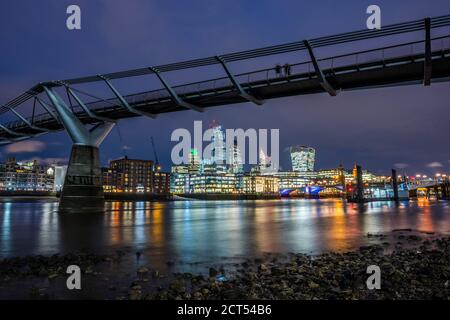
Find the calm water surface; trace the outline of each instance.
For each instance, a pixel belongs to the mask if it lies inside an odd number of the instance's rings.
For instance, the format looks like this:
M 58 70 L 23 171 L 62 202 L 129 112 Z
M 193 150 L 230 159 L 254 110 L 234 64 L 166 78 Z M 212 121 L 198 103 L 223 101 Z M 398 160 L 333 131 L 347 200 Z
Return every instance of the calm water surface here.
M 340 200 L 313 200 L 289 199 L 283 200 L 232 201 L 125 202 L 107 202 L 104 214 L 79 214 L 65 215 L 57 213 L 58 203 L 46 201 L 22 202 L 5 200 L 0 205 L 0 257 L 61 253 L 80 250 L 85 250 L 108 253 L 118 249 L 133 252 L 142 251 L 147 259 L 158 264 L 173 261 L 188 263 L 208 263 L 227 258 L 240 258 L 259 255 L 267 252 L 286 253 L 290 252 L 317 253 L 333 250 L 349 250 L 368 243 L 367 233 L 389 232 L 395 229 L 406 228 L 450 234 L 450 203 L 445 201 L 434 202 L 420 201 L 401 202 L 397 205 L 392 202 L 375 202 L 362 205 L 348 204 Z

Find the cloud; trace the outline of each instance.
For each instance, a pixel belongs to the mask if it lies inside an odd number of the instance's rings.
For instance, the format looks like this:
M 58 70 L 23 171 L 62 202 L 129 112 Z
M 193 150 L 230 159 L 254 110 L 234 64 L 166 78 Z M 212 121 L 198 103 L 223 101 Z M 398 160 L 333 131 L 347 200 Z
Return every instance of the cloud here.
M 432 163 L 428 163 L 426 166 L 430 168 L 438 168 L 443 167 L 443 164 L 439 162 L 430 162 Z
M 408 167 L 410 165 L 406 163 L 396 163 L 395 162 L 394 167 L 398 169 L 403 169 Z
M 46 148 L 46 144 L 40 141 L 21 141 L 23 142 L 18 142 L 7 146 L 6 148 L 6 152 L 9 153 L 22 153 L 39 152 Z

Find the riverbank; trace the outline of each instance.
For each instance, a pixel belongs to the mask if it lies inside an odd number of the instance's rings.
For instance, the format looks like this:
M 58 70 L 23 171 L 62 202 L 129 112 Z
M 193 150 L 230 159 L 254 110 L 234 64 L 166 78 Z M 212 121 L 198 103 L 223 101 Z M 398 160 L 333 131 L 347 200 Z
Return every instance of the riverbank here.
M 176 272 L 164 274 L 152 268 L 152 264 L 122 267 L 127 254 L 121 251 L 104 255 L 84 253 L 74 253 L 63 255 L 23 257 L 0 260 L 0 299 L 201 299 L 450 299 L 450 237 L 439 237 L 430 233 L 419 233 L 413 230 L 395 230 L 389 234 L 367 234 L 374 244 L 344 253 L 326 253 L 315 256 L 294 253 L 286 254 L 266 254 L 262 257 L 252 258 L 225 266 L 210 266 L 207 272 L 198 274 Z M 69 291 L 66 287 L 66 267 L 72 264 L 80 266 L 82 273 L 82 290 Z M 381 290 L 367 290 L 366 281 L 369 276 L 366 272 L 368 265 L 378 265 L 381 270 Z M 139 252 L 135 258 L 139 260 Z

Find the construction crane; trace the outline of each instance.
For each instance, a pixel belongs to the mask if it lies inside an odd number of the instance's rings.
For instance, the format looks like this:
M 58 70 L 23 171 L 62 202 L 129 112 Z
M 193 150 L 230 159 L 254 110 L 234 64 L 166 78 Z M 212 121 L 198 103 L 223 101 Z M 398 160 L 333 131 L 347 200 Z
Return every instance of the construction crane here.
M 151 138 L 151 142 L 154 154 L 155 163 L 154 166 L 155 171 L 159 171 L 161 170 L 161 166 L 160 166 L 156 150 L 154 140 L 152 135 Z

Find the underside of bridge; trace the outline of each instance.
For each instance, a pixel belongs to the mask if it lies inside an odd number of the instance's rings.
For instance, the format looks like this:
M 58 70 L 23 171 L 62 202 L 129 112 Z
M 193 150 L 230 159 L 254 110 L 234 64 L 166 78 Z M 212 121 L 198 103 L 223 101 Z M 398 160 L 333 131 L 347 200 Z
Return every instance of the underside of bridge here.
M 431 30 L 450 27 L 450 15 L 428 18 L 384 27 L 380 30 L 364 30 L 246 51 L 158 66 L 65 80 L 41 82 L 0 108 L 0 114 L 12 114 L 19 119 L 0 124 L 0 144 L 7 144 L 35 137 L 54 131 L 65 130 L 71 138 L 73 145 L 60 203 L 60 210 L 64 212 L 90 212 L 103 210 L 103 196 L 99 154 L 99 146 L 119 119 L 142 116 L 153 119 L 159 114 L 188 110 L 202 112 L 211 107 L 247 102 L 261 105 L 268 99 L 305 94 L 324 93 L 333 96 L 343 91 L 401 85 L 420 84 L 427 86 L 433 82 L 450 81 L 450 33 L 431 38 Z M 316 49 L 396 35 L 411 34 L 418 33 L 420 40 L 323 58 L 318 58 Z M 309 60 L 289 64 L 285 72 L 280 72 L 280 66 L 273 66 L 238 74 L 231 73 L 230 64 L 234 62 L 295 52 L 306 51 Z M 165 77 L 165 73 L 213 65 L 218 65 L 226 76 L 202 81 L 171 86 Z M 123 96 L 113 80 L 137 77 L 149 74 L 156 77 L 162 88 Z M 77 87 L 91 83 L 105 84 L 113 98 L 100 98 Z M 33 111 L 27 117 L 17 109 L 23 106 Z M 84 102 L 80 95 L 95 97 L 90 102 Z M 36 106 L 41 106 L 46 113 L 36 114 Z M 68 95 L 64 100 L 58 90 Z

